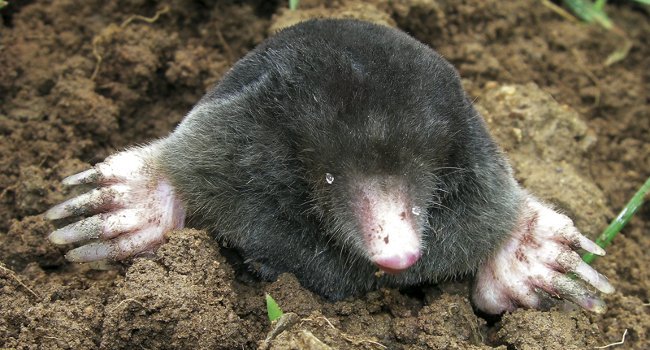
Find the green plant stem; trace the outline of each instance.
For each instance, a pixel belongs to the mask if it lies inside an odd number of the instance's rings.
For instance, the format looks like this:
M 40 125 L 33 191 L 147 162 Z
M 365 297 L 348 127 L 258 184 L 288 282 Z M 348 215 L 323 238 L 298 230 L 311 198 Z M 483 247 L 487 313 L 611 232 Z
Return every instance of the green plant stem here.
M 289 0 L 289 9 L 293 11 L 294 11 L 298 8 L 299 0 Z
M 596 0 L 594 4 L 594 9 L 596 9 L 598 11 L 603 11 L 607 0 Z
M 618 215 L 595 241 L 600 247 L 605 248 L 609 245 L 618 233 L 629 221 L 639 208 L 640 208 L 644 201 L 644 197 L 649 190 L 650 192 L 650 176 Z M 594 261 L 596 257 L 593 253 L 588 253 L 583 256 L 583 260 L 588 263 L 590 263 Z

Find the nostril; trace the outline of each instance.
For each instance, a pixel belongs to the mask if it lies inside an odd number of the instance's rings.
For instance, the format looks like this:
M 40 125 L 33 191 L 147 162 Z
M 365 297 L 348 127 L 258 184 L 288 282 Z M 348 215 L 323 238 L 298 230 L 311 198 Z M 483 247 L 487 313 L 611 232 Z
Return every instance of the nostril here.
M 399 255 L 384 256 L 374 259 L 374 263 L 382 270 L 388 273 L 395 274 L 399 273 L 407 269 L 413 265 L 418 261 L 421 256 L 420 250 L 413 252 L 407 252 L 403 254 Z

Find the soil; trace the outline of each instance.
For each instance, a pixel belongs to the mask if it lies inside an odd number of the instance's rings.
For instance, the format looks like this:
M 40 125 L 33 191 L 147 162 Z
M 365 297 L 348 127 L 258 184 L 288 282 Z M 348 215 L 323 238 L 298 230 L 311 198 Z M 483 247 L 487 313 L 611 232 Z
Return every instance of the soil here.
M 307 17 L 354 17 L 399 27 L 439 51 L 458 68 L 467 89 L 514 166 L 517 178 L 526 188 L 574 218 L 580 231 L 595 238 L 650 174 L 650 16 L 648 8 L 624 1 L 607 7 L 607 11 L 621 31 L 611 31 L 565 18 L 540 1 L 403 1 L 303 0 L 297 12 L 288 11 L 284 1 L 102 1 L 96 0 L 16 1 L 0 11 L 0 348 L 41 349 L 185 348 L 362 349 L 584 349 L 619 342 L 627 329 L 624 345 L 611 348 L 642 349 L 650 348 L 650 254 L 650 206 L 644 206 L 595 266 L 610 278 L 617 292 L 605 297 L 609 309 L 603 316 L 561 306 L 548 311 L 520 310 L 495 318 L 475 312 L 468 299 L 469 281 L 461 280 L 402 291 L 382 290 L 331 304 L 303 288 L 289 273 L 270 283 L 240 276 L 207 232 L 188 229 L 170 233 L 168 242 L 153 254 L 116 266 L 73 265 L 62 256 L 69 247 L 55 247 L 45 238 L 55 227 L 40 215 L 45 209 L 83 190 L 63 188 L 59 180 L 98 162 L 115 151 L 165 136 L 235 61 L 277 29 Z M 287 313 L 275 337 L 264 341 L 273 327 L 266 318 L 264 293 L 270 293 Z M 605 64 L 608 55 L 631 42 L 629 54 L 620 62 Z

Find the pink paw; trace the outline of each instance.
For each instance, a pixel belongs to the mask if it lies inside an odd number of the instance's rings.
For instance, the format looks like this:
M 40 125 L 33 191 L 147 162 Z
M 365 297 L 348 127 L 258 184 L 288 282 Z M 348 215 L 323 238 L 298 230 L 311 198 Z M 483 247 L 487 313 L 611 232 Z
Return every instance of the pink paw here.
M 517 228 L 493 257 L 479 268 L 473 292 L 473 300 L 478 308 L 488 313 L 495 314 L 513 310 L 518 307 L 540 308 L 553 298 L 562 298 L 567 299 L 588 310 L 600 313 L 606 311 L 606 307 L 595 291 L 589 288 L 591 285 L 603 293 L 612 293 L 614 289 L 607 279 L 583 261 L 573 248 L 580 248 L 597 255 L 604 255 L 605 251 L 593 242 L 578 232 L 569 218 L 550 209 L 532 197 L 527 197 L 525 204 L 525 208 L 522 212 L 522 218 Z M 570 271 L 586 283 L 566 275 Z
M 164 234 L 171 230 L 183 227 L 185 216 L 183 207 L 170 183 L 155 172 L 153 165 L 156 149 L 153 144 L 147 147 L 131 149 L 111 156 L 91 169 L 71 176 L 63 180 L 64 185 L 75 185 L 93 183 L 99 187 L 77 197 L 70 199 L 51 208 L 45 214 L 46 218 L 53 220 L 73 216 L 85 216 L 95 214 L 52 232 L 48 238 L 55 244 L 65 244 L 81 242 L 85 244 L 66 253 L 66 259 L 75 262 L 87 262 L 105 259 L 120 260 L 153 249 L 164 242 Z

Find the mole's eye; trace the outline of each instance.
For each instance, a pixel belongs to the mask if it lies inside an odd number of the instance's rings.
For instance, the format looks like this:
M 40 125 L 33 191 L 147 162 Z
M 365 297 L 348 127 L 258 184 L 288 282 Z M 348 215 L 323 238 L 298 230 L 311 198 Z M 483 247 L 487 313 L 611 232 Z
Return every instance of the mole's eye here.
M 325 176 L 325 180 L 327 183 L 328 184 L 332 184 L 334 181 L 334 176 L 330 173 L 326 173 Z

